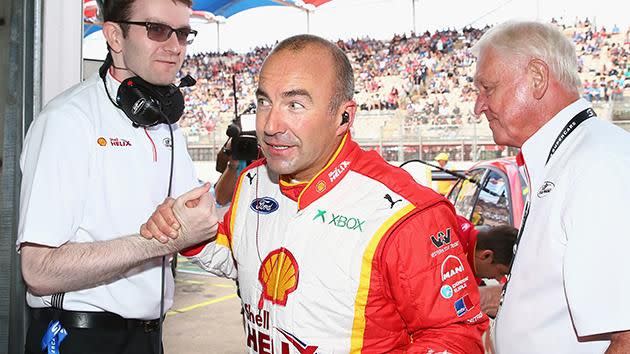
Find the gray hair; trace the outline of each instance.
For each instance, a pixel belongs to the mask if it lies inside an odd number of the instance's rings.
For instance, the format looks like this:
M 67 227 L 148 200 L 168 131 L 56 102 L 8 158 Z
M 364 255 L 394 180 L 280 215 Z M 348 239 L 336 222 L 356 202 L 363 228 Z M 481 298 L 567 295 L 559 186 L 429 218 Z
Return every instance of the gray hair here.
M 549 65 L 551 73 L 564 87 L 570 90 L 576 90 L 580 85 L 576 52 L 574 45 L 555 25 L 529 21 L 523 21 L 515 22 L 511 21 L 503 23 L 492 28 L 482 36 L 472 49 L 473 53 L 478 57 L 481 51 L 490 46 L 503 54 L 514 55 L 524 58 L 531 59 L 535 58 L 543 61 Z
M 345 102 L 352 100 L 354 92 L 354 82 L 353 69 L 347 56 L 338 46 L 327 40 L 317 36 L 305 34 L 301 34 L 287 38 L 282 41 L 275 46 L 268 56 L 268 58 L 274 54 L 284 50 L 298 52 L 310 45 L 318 45 L 327 49 L 333 59 L 335 72 L 337 78 L 336 87 L 329 108 L 332 114 Z

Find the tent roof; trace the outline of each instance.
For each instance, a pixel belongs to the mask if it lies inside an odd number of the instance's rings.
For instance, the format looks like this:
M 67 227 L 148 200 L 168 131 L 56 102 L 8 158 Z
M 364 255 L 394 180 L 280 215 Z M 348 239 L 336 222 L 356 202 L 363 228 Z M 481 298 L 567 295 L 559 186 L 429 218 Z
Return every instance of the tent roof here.
M 193 10 L 207 11 L 212 13 L 217 16 L 221 16 L 228 18 L 237 13 L 253 8 L 265 6 L 281 6 L 304 7 L 304 5 L 311 5 L 316 7 L 332 0 L 193 0 Z
M 210 21 L 214 21 L 219 16 L 227 18 L 233 15 L 253 8 L 267 6 L 287 6 L 307 9 L 317 7 L 332 0 L 193 0 L 193 10 L 195 10 L 196 15 L 204 17 Z M 96 31 L 100 30 L 99 19 L 100 18 L 96 0 L 83 0 L 84 6 L 84 37 Z M 205 12 L 210 13 L 206 15 L 201 15 Z

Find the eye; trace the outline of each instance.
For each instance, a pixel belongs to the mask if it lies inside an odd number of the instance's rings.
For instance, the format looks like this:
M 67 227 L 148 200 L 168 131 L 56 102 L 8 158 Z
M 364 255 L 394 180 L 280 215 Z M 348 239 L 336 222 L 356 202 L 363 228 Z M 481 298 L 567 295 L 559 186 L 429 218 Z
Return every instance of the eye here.
M 257 108 L 262 108 L 266 107 L 270 105 L 270 103 L 266 98 L 260 97 L 258 98 L 257 99 Z
M 297 110 L 306 108 L 300 103 L 295 101 L 293 101 L 289 103 L 289 108 L 292 110 Z

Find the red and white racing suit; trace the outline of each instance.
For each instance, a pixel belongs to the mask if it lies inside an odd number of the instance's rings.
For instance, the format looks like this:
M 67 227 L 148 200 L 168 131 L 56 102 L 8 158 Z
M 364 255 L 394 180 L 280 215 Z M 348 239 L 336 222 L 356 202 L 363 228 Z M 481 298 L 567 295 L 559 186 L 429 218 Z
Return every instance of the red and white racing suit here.
M 231 207 L 220 226 L 216 241 L 187 250 L 184 254 L 203 268 L 217 275 L 238 278 L 246 325 L 246 344 L 250 353 L 374 353 L 397 352 L 432 353 L 482 353 L 481 336 L 487 326 L 487 318 L 480 311 L 478 290 L 458 238 L 459 226 L 451 203 L 431 190 L 417 184 L 407 172 L 389 165 L 375 152 L 364 152 L 347 134 L 330 162 L 309 183 L 289 184 L 266 168 L 264 159 L 255 162 L 240 176 Z

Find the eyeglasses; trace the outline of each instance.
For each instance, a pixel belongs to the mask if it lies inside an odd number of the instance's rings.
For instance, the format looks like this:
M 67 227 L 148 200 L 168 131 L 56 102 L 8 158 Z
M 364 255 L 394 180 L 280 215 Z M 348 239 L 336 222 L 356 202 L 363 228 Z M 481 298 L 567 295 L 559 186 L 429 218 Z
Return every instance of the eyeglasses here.
M 177 29 L 173 28 L 168 25 L 159 23 L 149 22 L 127 21 L 114 21 L 121 24 L 137 25 L 146 27 L 147 33 L 147 37 L 152 40 L 158 42 L 164 42 L 168 40 L 174 32 L 175 33 L 179 44 L 183 46 L 192 43 L 198 32 L 189 28 L 185 27 Z

